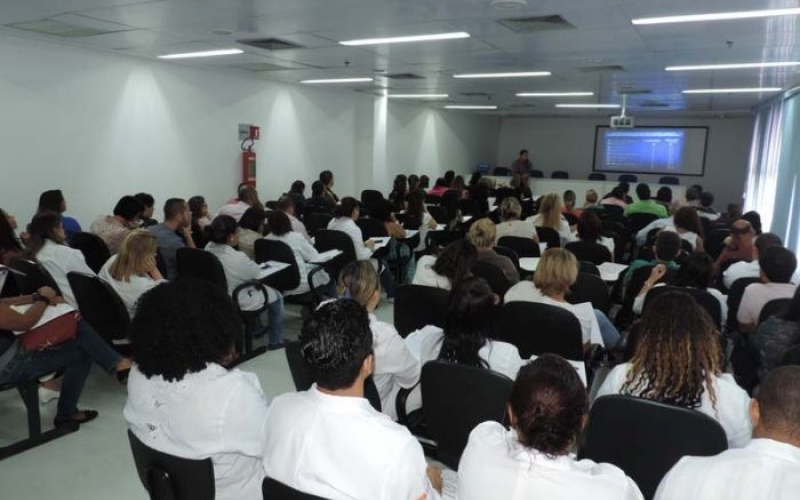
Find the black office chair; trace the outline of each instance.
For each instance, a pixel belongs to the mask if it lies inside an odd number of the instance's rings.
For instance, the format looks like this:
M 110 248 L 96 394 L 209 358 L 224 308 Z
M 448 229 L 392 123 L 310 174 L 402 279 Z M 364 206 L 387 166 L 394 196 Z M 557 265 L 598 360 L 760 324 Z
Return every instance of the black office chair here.
M 618 466 L 637 483 L 645 499 L 651 499 L 664 475 L 684 456 L 714 456 L 727 449 L 726 433 L 717 421 L 697 411 L 630 396 L 612 395 L 596 399 L 591 409 L 578 456 L 582 459 L 590 459 L 600 463 L 608 463 Z
M 498 254 L 506 257 L 511 260 L 518 272 L 518 274 L 521 270 L 519 260 L 519 255 L 512 249 L 497 245 L 494 247 L 494 251 Z
M 438 459 L 453 470 L 457 470 L 460 459 L 471 432 L 479 424 L 486 421 L 504 422 L 508 398 L 514 381 L 501 374 L 486 369 L 442 361 L 431 361 L 422 366 L 421 387 L 424 419 L 430 435 L 437 444 Z
M 540 248 L 537 242 L 531 238 L 527 238 L 515 236 L 505 236 L 497 239 L 497 246 L 504 247 L 514 251 L 518 256 L 519 258 L 532 257 L 540 257 L 541 255 Z
M 445 208 L 437 205 L 427 206 L 427 211 L 435 221 L 439 224 L 448 224 L 449 222 Z
M 717 259 L 723 250 L 724 248 L 724 241 L 731 234 L 731 230 L 727 228 L 715 228 L 706 233 L 704 240 L 704 247 L 712 258 Z
M 657 215 L 649 213 L 633 213 L 627 216 L 628 220 L 628 226 L 630 230 L 633 234 L 637 233 L 651 223 L 659 218 Z
M 609 289 L 605 282 L 599 276 L 592 273 L 579 272 L 577 280 L 572 286 L 569 293 L 565 297 L 568 302 L 572 304 L 578 304 L 588 302 L 592 304 L 593 308 L 608 314 L 610 307 Z
M 590 173 L 588 176 L 588 180 L 599 181 L 605 181 L 607 177 L 606 176 L 605 174 L 601 173 Z
M 530 177 L 533 178 L 544 178 L 544 175 L 543 171 L 536 169 L 532 169 L 530 172 Z
M 617 316 L 616 321 L 618 325 L 625 325 L 632 321 L 634 317 L 632 310 L 635 299 L 641 290 L 645 282 L 649 277 L 652 271 L 653 265 L 647 265 L 639 268 L 634 271 L 625 289 L 623 300 L 622 307 Z M 666 274 L 657 283 L 669 283 L 673 280 L 676 273 L 675 269 L 667 269 Z
M 548 227 L 535 227 L 539 241 L 547 244 L 547 248 L 558 248 L 561 246 L 561 242 L 559 233 L 553 229 Z
M 562 214 L 562 215 L 567 222 L 569 226 L 576 226 L 578 222 L 578 217 L 571 213 L 566 212 Z
M 792 347 L 786 351 L 781 359 L 780 366 L 787 366 L 800 365 L 800 344 L 799 344 Z
M 510 176 L 511 174 L 510 169 L 507 167 L 495 167 L 493 170 L 493 175 L 496 176 Z
M 296 257 L 292 249 L 285 242 L 267 239 L 258 239 L 254 246 L 255 260 L 258 264 L 271 261 L 288 263 L 290 267 L 273 274 L 264 280 L 265 284 L 283 293 L 298 288 L 301 284 L 302 277 Z M 318 273 L 324 271 L 324 267 L 316 267 L 308 274 L 307 279 L 310 290 L 308 293 L 291 295 L 285 295 L 283 299 L 287 302 L 311 305 L 313 307 L 321 301 L 321 297 L 315 287 L 313 277 Z
M 324 213 L 310 213 L 305 215 L 303 221 L 306 227 L 308 234 L 312 237 L 316 235 L 317 231 L 325 229 L 333 218 L 332 215 Z
M 678 177 L 672 176 L 664 176 L 659 179 L 659 184 L 668 185 L 679 185 L 680 181 Z
M 114 289 L 108 284 L 96 276 L 77 272 L 68 272 L 67 278 L 76 300 L 82 316 L 106 342 L 110 344 L 114 341 L 125 340 L 130 322 L 129 314 L 125 305 Z
M 728 292 L 727 301 L 728 309 L 727 326 L 731 329 L 738 330 L 738 321 L 737 316 L 739 307 L 746 287 L 754 283 L 759 283 L 761 279 L 754 277 L 750 278 L 740 278 L 733 282 Z
M 585 273 L 593 275 L 598 277 L 602 277 L 598 266 L 593 263 L 586 261 L 578 261 L 578 267 L 579 273 Z
M 621 206 L 610 204 L 604 204 L 602 199 L 600 202 L 603 208 L 603 211 L 601 215 L 601 219 L 606 218 L 610 216 L 616 216 L 620 217 L 620 218 L 624 216 L 624 210 Z
M 384 224 L 383 221 L 369 217 L 361 217 L 356 221 L 356 225 L 361 229 L 362 235 L 365 240 L 372 238 L 375 238 L 388 236 L 388 233 Z
M 498 295 L 502 301 L 505 294 L 511 286 L 511 284 L 501 269 L 495 265 L 485 262 L 477 262 L 472 269 L 472 274 L 478 277 L 485 279 L 494 293 Z
M 380 191 L 372 189 L 366 189 L 361 191 L 360 200 L 361 204 L 369 210 L 376 206 L 380 202 L 384 200 L 384 196 Z
M 345 233 L 341 231 L 324 229 L 317 231 L 315 238 L 315 248 L 320 252 L 324 252 L 335 249 L 340 250 L 342 253 L 325 264 L 326 269 L 332 279 L 338 280 L 341 270 L 348 264 L 357 260 L 355 250 L 352 239 Z
M 612 257 L 609 249 L 600 243 L 585 241 L 569 242 L 564 248 L 574 254 L 579 261 L 583 261 L 590 262 L 596 265 L 600 265 L 606 262 L 612 261 Z
M 684 293 L 692 296 L 698 305 L 706 310 L 718 328 L 721 328 L 722 324 L 721 310 L 719 301 L 707 291 L 699 289 L 684 287 L 665 286 L 661 287 L 655 287 L 648 292 L 645 298 L 643 309 L 643 313 L 648 306 L 659 296 L 665 293 L 673 292 Z
M 636 175 L 632 174 L 622 174 L 618 176 L 618 182 L 636 183 L 638 182 L 638 178 Z
M 570 360 L 580 361 L 584 359 L 583 342 L 583 337 L 580 323 L 575 315 L 563 308 L 546 304 L 529 302 L 511 302 L 504 305 L 502 309 L 500 325 L 501 339 L 514 345 L 518 348 L 521 358 L 526 359 L 533 355 L 540 355 L 546 353 L 554 353 Z
M 443 289 L 426 286 L 409 284 L 399 286 L 395 295 L 394 312 L 394 325 L 400 335 L 404 338 L 414 331 L 429 325 L 444 327 L 449 292 Z
M 788 309 L 792 300 L 791 298 L 784 298 L 780 299 L 774 299 L 766 303 L 763 307 L 760 313 L 758 322 L 759 324 L 765 321 L 772 316 L 777 316 L 782 317 Z
M 107 246 L 101 238 L 94 234 L 86 232 L 75 232 L 70 238 L 70 246 L 75 249 L 78 249 L 83 255 L 88 266 L 97 274 L 111 255 Z
M 199 460 L 183 458 L 154 450 L 146 445 L 134 435 L 132 431 L 128 430 L 128 435 L 132 453 L 138 475 L 143 485 L 148 492 L 150 500 L 214 500 L 216 491 L 215 486 L 214 468 L 211 458 Z
M 325 498 L 302 492 L 266 476 L 262 484 L 262 495 L 264 500 L 327 500 Z
M 46 269 L 37 262 L 21 258 L 13 258 L 8 265 L 8 266 L 21 294 L 26 295 L 34 293 L 40 288 L 44 286 L 48 286 L 52 288 L 60 294 L 60 291 L 53 278 Z
M 553 179 L 569 179 L 569 173 L 566 171 L 557 170 L 552 172 L 551 177 Z

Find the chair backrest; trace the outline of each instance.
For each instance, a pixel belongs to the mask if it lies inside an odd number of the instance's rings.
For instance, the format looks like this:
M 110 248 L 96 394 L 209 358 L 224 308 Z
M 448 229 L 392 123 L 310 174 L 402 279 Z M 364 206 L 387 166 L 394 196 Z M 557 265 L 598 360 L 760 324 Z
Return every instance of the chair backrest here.
M 361 229 L 364 240 L 365 239 L 388 236 L 388 233 L 383 222 L 377 219 L 366 217 L 361 217 L 356 221 L 356 225 Z
M 506 404 L 510 395 L 513 381 L 505 376 L 487 369 L 440 361 L 431 361 L 422 366 L 421 387 L 424 419 L 431 438 L 436 441 L 439 460 L 452 469 L 456 470 L 470 433 L 479 424 L 486 421 L 504 422 Z
M 577 279 L 566 296 L 567 301 L 573 304 L 578 304 L 586 302 L 590 302 L 594 308 L 608 314 L 610 307 L 609 289 L 605 282 L 597 275 L 585 272 L 580 272 Z
M 557 170 L 552 172 L 551 177 L 551 178 L 556 179 L 569 179 L 569 173 L 566 171 Z
M 21 295 L 28 295 L 33 293 L 43 286 L 48 286 L 59 292 L 59 289 L 53 278 L 46 269 L 37 262 L 22 258 L 15 258 L 10 261 L 8 266 L 12 273 L 19 289 Z
M 727 323 L 728 327 L 736 329 L 738 326 L 737 314 L 746 287 L 751 284 L 760 282 L 759 278 L 754 277 L 750 278 L 740 278 L 733 282 L 729 290 L 727 302 L 728 308 L 728 314 Z
M 99 272 L 104 264 L 110 257 L 110 252 L 104 241 L 98 236 L 94 234 L 86 232 L 76 232 L 71 235 L 70 240 L 70 247 L 77 249 L 83 254 L 87 264 L 95 273 Z
M 547 227 L 536 227 L 537 235 L 540 241 L 547 244 L 547 248 L 557 248 L 561 246 L 561 241 L 558 232 L 551 228 Z
M 186 247 L 177 249 L 176 256 L 176 263 L 178 279 L 193 278 L 200 279 L 222 287 L 227 291 L 227 280 L 225 274 L 224 269 L 216 256 L 209 252 L 199 249 Z
M 578 222 L 578 217 L 573 214 L 574 213 L 564 212 L 566 213 L 562 213 L 562 215 L 569 225 L 570 226 L 576 226 Z
M 472 269 L 472 273 L 476 276 L 485 279 L 493 291 L 502 299 L 511 286 L 511 284 L 501 269 L 494 265 L 487 262 L 477 262 Z
M 143 443 L 131 431 L 127 430 L 132 453 L 138 475 L 143 485 L 148 492 L 151 500 L 215 500 L 215 485 L 214 470 L 211 458 L 200 460 L 187 459 L 154 450 Z
M 579 272 L 591 274 L 596 276 L 601 277 L 600 271 L 597 265 L 591 262 L 585 261 L 578 261 L 578 266 Z
M 525 257 L 540 257 L 541 253 L 539 245 L 531 238 L 527 238 L 516 236 L 505 236 L 497 239 L 497 245 L 513 250 L 520 258 Z
M 380 191 L 372 189 L 366 189 L 361 191 L 360 199 L 361 203 L 368 207 L 373 205 L 378 202 L 382 201 L 384 198 L 383 194 Z
M 536 169 L 532 169 L 530 172 L 530 177 L 533 178 L 542 178 L 545 176 L 544 175 L 543 171 Z
M 285 242 L 261 238 L 255 241 L 254 250 L 256 263 L 262 263 L 268 261 L 275 261 L 289 264 L 291 266 L 283 271 L 273 274 L 267 281 L 268 285 L 282 292 L 289 290 L 293 290 L 300 286 L 302 278 L 299 271 L 299 267 L 294 252 Z
M 724 241 L 731 233 L 730 229 L 726 228 L 716 228 L 709 231 L 704 239 L 704 247 L 706 250 L 714 259 L 718 258 L 722 251 L 724 246 Z
M 309 213 L 304 216 L 304 222 L 306 229 L 310 236 L 315 236 L 318 230 L 325 229 L 333 218 L 332 215 L 324 213 Z
M 77 272 L 71 272 L 66 275 L 82 316 L 97 332 L 101 337 L 109 343 L 113 340 L 125 339 L 130 321 L 128 310 L 122 300 L 111 286 L 96 276 Z
M 512 249 L 498 245 L 493 248 L 497 254 L 504 256 L 510 259 L 514 265 L 517 270 L 520 271 L 519 255 Z
M 495 167 L 493 170 L 493 175 L 496 176 L 510 176 L 510 169 L 507 167 Z
M 342 269 L 349 263 L 357 260 L 353 242 L 347 234 L 341 231 L 322 229 L 316 232 L 315 241 L 315 248 L 320 252 L 324 252 L 335 249 L 340 250 L 342 254 L 327 262 L 325 267 L 332 279 L 337 280 Z
M 783 298 L 779 299 L 775 299 L 768 302 L 764 305 L 760 313 L 758 322 L 761 323 L 772 316 L 782 316 L 788 309 L 792 300 L 791 298 Z
M 443 328 L 445 319 L 449 292 L 443 289 L 426 286 L 409 284 L 397 287 L 394 306 L 394 325 L 400 335 L 404 338 L 412 332 L 428 325 L 434 325 Z
M 800 365 L 800 344 L 799 344 L 792 347 L 786 351 L 781 359 L 780 366 Z
M 654 288 L 649 291 L 645 299 L 643 310 L 656 298 L 662 294 L 670 292 L 678 292 L 687 294 L 692 296 L 699 305 L 708 312 L 717 327 L 720 328 L 722 325 L 721 308 L 718 300 L 708 292 L 700 289 L 685 287 L 664 286 Z
M 618 181 L 621 182 L 635 183 L 638 182 L 638 178 L 636 175 L 632 174 L 622 174 L 618 176 Z
M 637 233 L 642 229 L 649 225 L 650 223 L 659 218 L 657 215 L 649 213 L 633 213 L 627 216 L 628 218 L 628 226 L 632 233 Z
M 575 315 L 563 308 L 547 304 L 528 302 L 511 302 L 504 305 L 502 309 L 500 325 L 500 339 L 515 345 L 518 349 L 520 355 L 524 360 L 533 355 L 540 355 L 546 353 L 558 354 L 566 359 L 578 361 L 583 360 L 583 337 L 580 323 Z
M 622 217 L 624 213 L 624 209 L 620 206 L 611 204 L 604 204 L 602 199 L 600 204 L 603 206 L 605 215 L 618 216 Z
M 697 411 L 630 396 L 613 395 L 597 398 L 592 406 L 578 457 L 612 464 L 618 466 L 637 483 L 645 499 L 651 499 L 664 475 L 684 456 L 713 456 L 727 449 L 726 433 L 717 421 Z
M 599 265 L 605 262 L 610 262 L 612 259 L 611 253 L 607 247 L 599 243 L 584 241 L 569 242 L 565 248 L 574 254 L 579 261 L 584 261 Z
M 588 180 L 594 180 L 605 181 L 607 176 L 603 173 L 590 173 L 588 176 Z
M 262 495 L 264 500 L 326 500 L 325 498 L 302 492 L 266 476 L 262 484 Z
M 439 224 L 446 224 L 451 222 L 447 220 L 447 213 L 444 207 L 436 205 L 426 207 L 432 218 Z
M 659 179 L 659 184 L 670 185 L 679 185 L 680 181 L 678 177 L 672 176 L 664 176 Z

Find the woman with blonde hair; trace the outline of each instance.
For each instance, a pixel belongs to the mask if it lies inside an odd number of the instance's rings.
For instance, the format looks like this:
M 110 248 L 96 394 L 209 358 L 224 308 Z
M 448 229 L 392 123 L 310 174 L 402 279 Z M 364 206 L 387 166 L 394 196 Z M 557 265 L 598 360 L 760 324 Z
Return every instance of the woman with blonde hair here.
M 498 240 L 505 236 L 513 236 L 532 239 L 538 243 L 538 236 L 534 225 L 529 221 L 523 221 L 519 219 L 522 213 L 522 206 L 518 199 L 514 197 L 505 197 L 501 203 L 500 212 L 502 222 L 496 225 L 496 239 Z
M 562 247 L 568 242 L 575 240 L 568 222 L 562 215 L 563 205 L 560 196 L 555 193 L 550 193 L 543 197 L 540 204 L 538 214 L 527 219 L 528 221 L 532 222 L 534 226 L 554 229 L 560 236 Z
M 506 278 L 512 285 L 519 281 L 519 274 L 514 264 L 508 257 L 497 254 L 493 248 L 495 244 L 496 236 L 496 228 L 494 223 L 488 218 L 482 218 L 471 225 L 469 232 L 469 239 L 476 246 L 478 253 L 477 262 L 485 262 L 494 265 L 502 270 Z
M 412 354 L 392 324 L 378 320 L 374 313 L 380 301 L 380 279 L 370 261 L 353 261 L 340 272 L 340 285 L 344 290 L 343 297 L 354 300 L 366 308 L 369 316 L 370 326 L 373 337 L 373 346 L 375 361 L 374 381 L 381 399 L 382 412 L 395 420 L 397 417 L 395 400 L 400 388 L 413 388 L 419 380 L 422 365 Z
M 159 284 L 166 281 L 157 267 L 156 261 L 157 249 L 157 240 L 154 234 L 148 230 L 139 229 L 130 232 L 123 240 L 118 253 L 110 257 L 100 271 L 98 276 L 115 290 L 127 308 L 131 319 L 135 314 L 137 301 L 143 294 Z

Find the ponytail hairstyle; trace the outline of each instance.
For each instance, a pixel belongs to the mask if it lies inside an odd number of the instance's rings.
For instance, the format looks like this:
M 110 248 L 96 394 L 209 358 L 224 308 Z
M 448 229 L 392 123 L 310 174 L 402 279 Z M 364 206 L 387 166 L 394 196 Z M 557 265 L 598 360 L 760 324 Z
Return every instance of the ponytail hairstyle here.
M 488 364 L 479 357 L 479 351 L 493 335 L 492 326 L 494 322 L 496 313 L 496 297 L 492 290 L 483 278 L 473 277 L 468 277 L 455 284 L 449 295 L 444 330 L 444 338 L 438 359 L 471 366 L 489 368 Z
M 212 242 L 219 244 L 227 244 L 229 237 L 237 232 L 237 225 L 236 221 L 233 217 L 226 215 L 219 215 L 205 228 L 207 239 Z
M 337 218 L 344 217 L 348 217 L 352 218 L 354 212 L 359 206 L 359 202 L 355 198 L 351 197 L 345 197 L 341 199 L 340 203 L 334 210 L 334 216 Z
M 59 214 L 52 212 L 46 212 L 44 213 L 35 215 L 28 227 L 29 239 L 26 246 L 24 255 L 28 258 L 35 260 L 35 257 L 49 239 L 58 244 L 64 244 L 64 238 L 57 234 L 57 230 L 62 227 L 62 219 Z

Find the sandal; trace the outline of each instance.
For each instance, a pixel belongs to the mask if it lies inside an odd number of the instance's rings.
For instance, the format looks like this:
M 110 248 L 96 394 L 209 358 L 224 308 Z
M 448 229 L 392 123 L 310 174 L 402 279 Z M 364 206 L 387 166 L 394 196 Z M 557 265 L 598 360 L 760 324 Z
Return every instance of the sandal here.
M 61 418 L 55 417 L 54 424 L 56 428 L 72 424 L 83 424 L 93 420 L 98 417 L 98 412 L 94 410 L 80 410 L 70 418 Z

